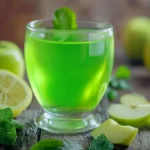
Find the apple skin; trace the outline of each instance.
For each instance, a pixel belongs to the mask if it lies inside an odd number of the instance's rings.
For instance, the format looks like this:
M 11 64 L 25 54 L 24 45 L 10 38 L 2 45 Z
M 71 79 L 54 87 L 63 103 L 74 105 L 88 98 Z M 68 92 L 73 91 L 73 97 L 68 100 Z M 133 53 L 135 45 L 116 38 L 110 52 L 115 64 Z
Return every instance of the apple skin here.
M 110 118 L 111 118 L 117 122 L 122 125 L 127 125 L 139 128 L 148 127 L 149 125 L 148 126 L 149 122 L 150 116 L 148 115 L 142 118 L 130 119 L 122 118 L 118 118 L 114 116 L 109 114 Z
M 141 17 L 136 17 L 129 20 L 125 26 L 123 32 L 123 41 L 124 49 L 126 53 L 126 54 L 130 60 L 135 61 L 139 61 L 143 62 L 144 49 L 146 45 L 149 40 L 150 34 L 149 25 L 150 27 L 150 19 L 148 17 L 140 16 Z
M 123 125 L 127 125 L 139 128 L 148 127 L 150 127 L 150 106 L 149 104 L 145 104 L 136 106 L 131 106 L 123 104 L 112 104 L 108 109 L 108 113 L 110 118 L 114 119 L 116 121 L 120 124 Z M 133 118 L 132 113 L 134 113 L 135 118 Z M 127 112 L 128 114 L 129 112 L 128 117 L 127 116 Z M 118 110 L 118 114 L 117 112 Z M 126 117 L 124 117 L 125 115 Z
M 138 128 L 136 128 L 129 126 L 123 126 L 119 124 L 115 121 L 114 120 L 110 118 L 105 121 L 97 128 L 93 131 L 91 133 L 92 136 L 96 138 L 98 136 L 101 134 L 105 134 L 109 141 L 115 144 L 123 145 L 128 146 L 130 145 L 136 136 L 138 132 Z
M 24 60 L 23 55 L 19 47 L 15 44 L 9 41 L 0 41 L 0 69 L 7 70 L 21 77 L 25 76 L 24 75 L 25 68 L 24 65 Z
M 150 72 L 150 43 L 148 44 L 147 45 L 145 48 L 144 53 L 144 64 L 148 71 L 149 70 Z M 150 42 L 150 39 L 149 40 Z

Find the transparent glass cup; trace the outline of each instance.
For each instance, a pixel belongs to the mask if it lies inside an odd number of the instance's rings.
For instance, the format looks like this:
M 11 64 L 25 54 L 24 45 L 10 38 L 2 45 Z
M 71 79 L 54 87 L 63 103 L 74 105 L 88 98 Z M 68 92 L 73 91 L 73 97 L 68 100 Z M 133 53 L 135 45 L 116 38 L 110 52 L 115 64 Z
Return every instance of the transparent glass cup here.
M 33 21 L 28 24 L 26 29 L 25 46 L 25 57 L 27 73 L 31 87 L 39 103 L 43 109 L 43 112 L 36 117 L 34 121 L 37 126 L 45 130 L 56 133 L 76 133 L 89 131 L 99 126 L 101 120 L 95 116 L 92 112 L 97 107 L 105 92 L 107 87 L 112 69 L 114 56 L 114 44 L 113 29 L 112 25 L 104 22 L 78 21 L 78 29 L 74 30 L 56 30 L 52 29 L 52 20 L 40 20 L 38 21 Z

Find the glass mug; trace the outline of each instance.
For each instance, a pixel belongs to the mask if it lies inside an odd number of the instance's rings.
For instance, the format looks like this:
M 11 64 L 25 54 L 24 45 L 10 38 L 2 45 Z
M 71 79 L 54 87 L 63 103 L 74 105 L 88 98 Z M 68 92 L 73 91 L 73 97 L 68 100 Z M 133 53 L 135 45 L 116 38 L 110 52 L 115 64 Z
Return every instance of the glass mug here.
M 39 127 L 45 130 L 56 133 L 77 133 L 91 130 L 97 127 L 101 121 L 91 112 L 96 108 L 103 96 L 107 88 L 112 69 L 114 56 L 114 44 L 113 29 L 112 25 L 104 22 L 86 21 L 78 21 L 78 29 L 74 30 L 56 30 L 52 29 L 52 20 L 40 20 L 38 21 L 33 21 L 28 24 L 26 28 L 25 47 L 25 57 L 27 73 L 31 87 L 39 103 L 43 107 L 43 112 L 35 118 L 35 124 Z

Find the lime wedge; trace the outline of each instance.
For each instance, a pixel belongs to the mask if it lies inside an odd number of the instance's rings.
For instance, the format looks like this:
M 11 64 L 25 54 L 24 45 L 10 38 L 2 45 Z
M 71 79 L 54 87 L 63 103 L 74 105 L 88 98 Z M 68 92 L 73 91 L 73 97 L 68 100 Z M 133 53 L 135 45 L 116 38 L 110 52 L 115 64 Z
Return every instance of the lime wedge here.
M 31 90 L 26 82 L 22 79 L 16 75 L 8 71 L 4 70 L 0 70 L 0 109 L 3 109 L 8 107 L 12 109 L 13 115 L 13 117 L 17 117 L 20 113 L 28 107 L 31 102 L 32 98 L 32 94 Z

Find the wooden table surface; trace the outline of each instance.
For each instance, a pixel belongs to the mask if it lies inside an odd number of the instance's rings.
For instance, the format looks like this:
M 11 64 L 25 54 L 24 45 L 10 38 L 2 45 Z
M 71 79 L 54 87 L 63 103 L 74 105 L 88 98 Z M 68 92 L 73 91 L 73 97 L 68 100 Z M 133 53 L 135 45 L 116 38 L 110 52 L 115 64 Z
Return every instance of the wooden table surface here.
M 33 122 L 33 119 L 37 113 L 41 110 L 40 107 L 37 102 L 34 98 L 32 103 L 28 109 L 29 110 L 24 111 L 17 119 L 22 122 L 26 124 L 26 126 L 23 130 L 18 132 L 18 136 L 16 144 L 14 147 L 9 147 L 0 146 L 0 150 L 30 150 L 30 147 L 34 144 L 41 139 L 50 138 L 65 139 L 76 143 L 76 146 L 72 145 L 70 146 L 70 150 L 78 150 L 82 147 L 83 150 L 87 150 L 88 147 L 91 139 L 89 133 L 80 134 L 76 135 L 62 135 L 64 134 L 58 135 L 52 134 L 37 128 L 35 126 Z M 142 94 L 146 96 L 150 101 L 150 74 L 142 67 L 131 67 L 132 73 L 132 83 L 134 87 L 134 91 Z M 150 129 L 143 129 L 138 132 L 138 134 L 130 147 L 127 147 L 115 146 L 115 150 L 150 150 Z M 103 121 L 108 117 L 107 113 L 107 109 L 109 105 L 109 103 L 107 99 L 103 98 L 103 99 L 97 108 L 95 112 L 101 115 Z

